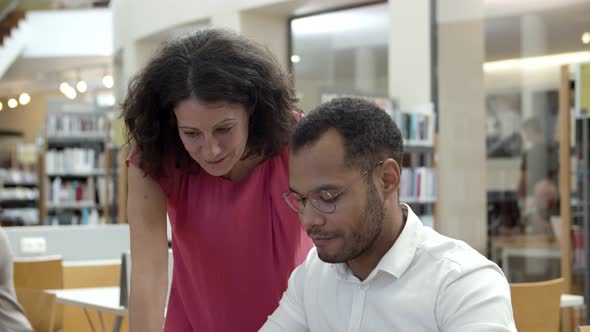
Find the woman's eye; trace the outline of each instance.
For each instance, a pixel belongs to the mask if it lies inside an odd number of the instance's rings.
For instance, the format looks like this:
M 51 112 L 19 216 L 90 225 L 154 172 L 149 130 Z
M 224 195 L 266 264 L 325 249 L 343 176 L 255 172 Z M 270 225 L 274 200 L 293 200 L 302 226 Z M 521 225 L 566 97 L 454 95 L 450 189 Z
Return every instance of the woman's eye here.
M 222 134 L 227 133 L 233 128 L 231 127 L 226 127 L 222 128 L 219 128 L 216 130 L 217 132 Z
M 185 132 L 183 133 L 186 137 L 190 138 L 194 138 L 198 136 L 198 133 L 196 132 Z

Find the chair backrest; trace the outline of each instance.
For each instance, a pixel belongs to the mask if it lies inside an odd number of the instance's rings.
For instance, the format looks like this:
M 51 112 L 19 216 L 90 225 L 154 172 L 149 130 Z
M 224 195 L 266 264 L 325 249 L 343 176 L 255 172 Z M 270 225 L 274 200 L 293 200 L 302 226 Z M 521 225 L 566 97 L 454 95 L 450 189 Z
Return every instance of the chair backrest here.
M 25 312 L 27 318 L 36 332 L 54 332 L 54 321 L 56 305 L 56 298 L 55 294 L 50 294 L 40 290 L 16 288 L 17 299 Z
M 563 292 L 563 278 L 551 280 L 542 282 L 520 283 L 514 283 L 510 284 L 512 303 L 516 327 L 519 332 L 527 332 L 531 331 L 540 332 L 559 332 L 560 306 L 561 295 Z
M 22 258 L 14 260 L 14 280 L 15 288 L 21 288 L 42 290 L 47 289 L 63 289 L 64 285 L 63 268 L 63 259 L 59 256 L 48 256 L 46 257 Z

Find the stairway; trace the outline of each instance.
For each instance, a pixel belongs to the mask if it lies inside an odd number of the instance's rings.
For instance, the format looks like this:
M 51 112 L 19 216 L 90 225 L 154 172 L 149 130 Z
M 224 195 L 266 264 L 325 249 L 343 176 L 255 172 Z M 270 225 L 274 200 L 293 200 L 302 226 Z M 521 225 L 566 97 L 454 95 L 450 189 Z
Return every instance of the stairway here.
M 5 16 L 0 22 L 0 80 L 12 64 L 19 56 L 24 49 L 29 38 L 29 31 L 24 11 L 13 10 L 5 14 Z

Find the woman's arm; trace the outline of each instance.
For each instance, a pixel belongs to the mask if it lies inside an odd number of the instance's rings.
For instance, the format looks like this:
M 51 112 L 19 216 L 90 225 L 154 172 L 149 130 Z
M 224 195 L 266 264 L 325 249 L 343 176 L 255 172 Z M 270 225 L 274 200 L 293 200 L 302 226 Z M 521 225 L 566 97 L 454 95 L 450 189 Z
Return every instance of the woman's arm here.
M 136 332 L 162 331 L 168 279 L 168 247 L 166 227 L 166 196 L 158 184 L 148 176 L 144 176 L 144 172 L 131 163 L 128 169 L 128 193 L 127 214 L 130 227 L 132 265 L 131 278 L 130 302 L 129 306 L 130 332 Z

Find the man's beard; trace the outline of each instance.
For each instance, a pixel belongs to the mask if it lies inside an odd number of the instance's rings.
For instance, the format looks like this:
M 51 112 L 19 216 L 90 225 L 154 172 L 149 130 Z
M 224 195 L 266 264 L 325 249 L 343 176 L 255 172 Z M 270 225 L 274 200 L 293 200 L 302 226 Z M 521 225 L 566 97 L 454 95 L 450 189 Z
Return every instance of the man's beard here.
M 367 198 L 364 212 L 354 224 L 355 226 L 344 240 L 344 246 L 341 251 L 332 255 L 321 254 L 318 250 L 318 257 L 323 261 L 329 263 L 343 263 L 355 259 L 371 248 L 382 231 L 385 217 L 385 211 L 384 204 L 380 198 L 375 187 L 374 183 L 371 182 L 368 186 Z

